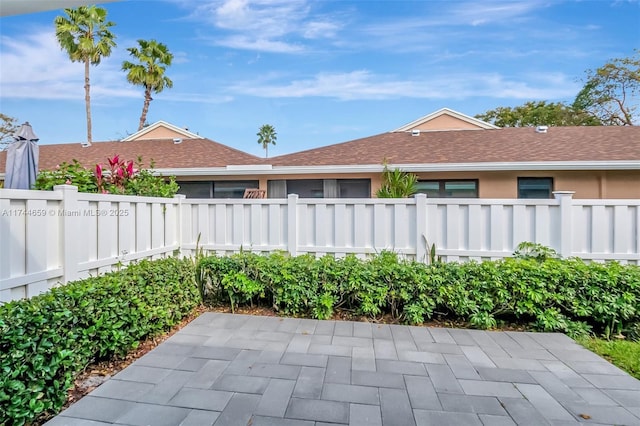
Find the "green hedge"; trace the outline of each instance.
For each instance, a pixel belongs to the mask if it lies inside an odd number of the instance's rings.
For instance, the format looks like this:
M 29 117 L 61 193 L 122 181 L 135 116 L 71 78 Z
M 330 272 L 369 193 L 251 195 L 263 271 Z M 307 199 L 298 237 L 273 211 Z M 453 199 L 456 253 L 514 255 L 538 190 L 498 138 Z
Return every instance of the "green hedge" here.
M 394 253 L 385 252 L 366 260 L 360 260 L 353 256 L 338 259 L 328 256 L 317 259 L 309 255 L 289 257 L 281 253 L 264 256 L 244 252 L 230 257 L 209 257 L 199 260 L 196 273 L 208 303 L 254 304 L 270 306 L 287 315 L 299 315 L 327 319 L 338 308 L 350 310 L 355 314 L 374 317 L 387 314 L 404 323 L 418 324 L 437 316 L 466 321 L 477 328 L 492 328 L 502 321 L 526 324 L 536 330 L 561 331 L 576 335 L 592 331 L 613 333 L 640 321 L 640 267 L 615 263 L 585 263 L 580 259 L 528 258 L 509 258 L 497 261 L 458 263 L 437 263 L 430 265 L 399 259 Z
M 192 261 L 170 258 L 156 261 L 143 261 L 119 271 L 70 283 L 28 300 L 15 301 L 0 306 L 0 424 L 25 424 L 44 414 L 55 414 L 67 400 L 67 393 L 78 373 L 94 360 L 105 359 L 113 355 L 124 355 L 144 338 L 161 332 L 176 324 L 200 304 L 200 295 L 194 281 L 194 267 Z

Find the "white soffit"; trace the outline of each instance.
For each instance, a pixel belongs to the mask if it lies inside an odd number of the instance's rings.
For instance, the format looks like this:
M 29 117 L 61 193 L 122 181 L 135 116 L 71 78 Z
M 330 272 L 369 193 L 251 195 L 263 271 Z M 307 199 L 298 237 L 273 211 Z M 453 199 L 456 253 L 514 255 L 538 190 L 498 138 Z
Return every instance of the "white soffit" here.
M 421 164 L 388 164 L 389 168 L 399 168 L 404 171 L 417 173 L 422 172 L 475 172 L 506 171 L 532 171 L 536 170 L 545 171 L 596 170 L 640 170 L 640 161 L 609 161 L 605 162 L 591 161 L 577 161 L 573 162 L 542 162 L 498 163 L 494 162 L 488 163 L 443 163 Z M 370 165 L 346 165 L 324 166 L 267 166 L 258 167 L 246 166 L 206 168 L 173 168 L 155 169 L 156 172 L 165 175 L 189 176 L 272 175 L 317 174 L 376 173 L 382 172 L 384 166 L 380 164 Z

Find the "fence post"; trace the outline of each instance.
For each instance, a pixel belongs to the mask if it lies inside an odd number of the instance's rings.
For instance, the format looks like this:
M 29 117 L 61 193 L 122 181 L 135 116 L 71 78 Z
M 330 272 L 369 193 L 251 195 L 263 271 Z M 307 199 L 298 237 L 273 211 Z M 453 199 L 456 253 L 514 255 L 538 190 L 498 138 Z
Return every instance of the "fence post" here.
M 3 216 L 11 211 L 10 197 L 0 199 L 0 281 L 0 304 L 3 302 L 8 302 L 12 300 L 12 291 L 8 288 L 2 288 L 1 281 L 10 278 L 12 270 L 10 252 L 12 248 L 11 239 L 11 233 L 12 225 L 11 217 L 7 218 Z
M 426 234 L 427 230 L 427 215 L 426 202 L 427 198 L 426 194 L 420 193 L 415 195 L 416 211 L 416 261 L 426 263 L 430 262 L 427 255 L 428 250 L 427 245 L 427 238 Z
M 84 240 L 81 235 L 84 230 L 79 225 L 78 221 L 80 213 L 78 201 L 78 187 L 71 185 L 56 185 L 53 189 L 62 193 L 62 211 L 58 212 L 62 218 L 61 222 L 62 250 L 62 264 L 63 270 L 62 283 L 65 284 L 71 281 L 77 280 L 79 277 L 78 265 L 80 257 L 79 254 L 80 248 L 78 242 Z
M 572 198 L 575 191 L 554 191 L 553 194 L 558 203 L 560 211 L 560 239 L 559 254 L 563 257 L 571 257 L 573 248 L 573 223 Z
M 182 209 L 183 207 L 182 200 L 186 199 L 186 195 L 182 194 L 176 194 L 173 198 L 178 200 L 176 218 L 177 224 L 175 224 L 177 233 L 177 240 L 179 247 L 179 257 L 181 258 L 185 257 L 185 249 L 183 248 L 185 243 L 184 239 L 183 222 L 183 213 Z
M 287 202 L 288 206 L 287 211 L 287 226 L 288 246 L 288 250 L 291 256 L 297 256 L 297 243 L 298 239 L 297 224 L 297 212 L 298 194 L 289 194 Z

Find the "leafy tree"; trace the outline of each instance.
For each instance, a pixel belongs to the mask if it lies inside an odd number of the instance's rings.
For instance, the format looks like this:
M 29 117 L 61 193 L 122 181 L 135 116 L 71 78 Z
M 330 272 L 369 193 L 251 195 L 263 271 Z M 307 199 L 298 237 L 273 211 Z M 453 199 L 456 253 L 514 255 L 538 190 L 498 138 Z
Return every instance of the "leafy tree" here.
M 530 101 L 522 105 L 514 107 L 500 107 L 475 116 L 477 118 L 491 123 L 500 127 L 522 127 L 543 125 L 556 126 L 567 126 L 602 125 L 602 123 L 598 118 L 593 116 L 582 109 L 575 106 L 570 106 L 560 102 L 556 103 L 544 101 Z
M 606 125 L 634 125 L 634 121 L 638 119 L 635 115 L 638 107 L 638 101 L 640 93 L 640 50 L 636 50 L 634 56 L 626 58 L 617 58 L 594 70 L 587 70 L 584 88 L 578 94 L 572 107 L 585 110 L 602 121 Z
M 90 97 L 90 65 L 98 65 L 103 57 L 107 57 L 111 54 L 112 48 L 116 46 L 115 36 L 110 30 L 114 23 L 106 20 L 107 10 L 96 6 L 81 6 L 75 9 L 71 8 L 63 9 L 67 16 L 57 16 L 54 20 L 56 31 L 56 37 L 62 49 L 67 52 L 71 61 L 84 63 L 85 77 L 85 98 L 87 122 L 87 143 L 92 143 L 92 131 Z
M 0 113 L 0 151 L 5 149 L 13 140 L 13 136 L 18 129 L 17 120 L 16 118 Z
M 257 134 L 258 138 L 258 143 L 262 145 L 263 149 L 265 149 L 265 158 L 269 157 L 268 156 L 268 148 L 269 144 L 276 145 L 277 135 L 275 129 L 272 125 L 268 124 L 263 124 L 260 128 Z
M 133 63 L 125 60 L 122 65 L 123 71 L 127 71 L 127 80 L 132 84 L 144 87 L 144 102 L 142 112 L 140 118 L 138 130 L 141 130 L 145 126 L 146 118 L 151 100 L 152 100 L 151 93 L 159 93 L 163 91 L 165 87 L 169 88 L 173 87 L 173 82 L 165 75 L 166 67 L 171 65 L 173 54 L 168 50 L 167 46 L 154 40 L 138 40 L 139 47 L 132 47 L 127 49 L 132 57 L 136 59 L 137 63 Z
M 399 169 L 390 170 L 385 163 L 382 176 L 382 185 L 376 194 L 378 198 L 408 198 L 416 193 L 417 176 L 415 174 L 406 172 Z

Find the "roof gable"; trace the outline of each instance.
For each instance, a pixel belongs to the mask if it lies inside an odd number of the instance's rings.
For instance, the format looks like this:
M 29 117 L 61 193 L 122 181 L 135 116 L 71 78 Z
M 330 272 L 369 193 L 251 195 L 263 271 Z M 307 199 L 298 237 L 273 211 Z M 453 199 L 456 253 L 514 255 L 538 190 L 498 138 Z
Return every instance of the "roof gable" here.
M 153 124 L 145 127 L 137 132 L 121 140 L 126 142 L 127 141 L 156 139 L 172 139 L 176 138 L 199 139 L 203 139 L 202 137 L 185 129 L 183 129 L 169 123 L 162 121 L 158 121 Z
M 393 132 L 408 132 L 416 130 L 425 131 L 465 130 L 500 129 L 497 126 L 447 108 L 446 107 L 411 122 L 392 131 Z

